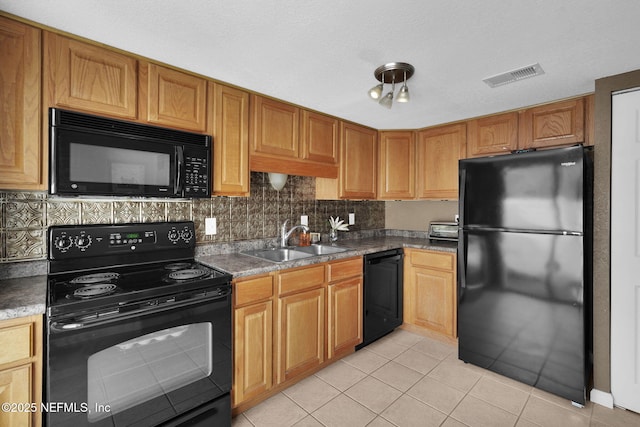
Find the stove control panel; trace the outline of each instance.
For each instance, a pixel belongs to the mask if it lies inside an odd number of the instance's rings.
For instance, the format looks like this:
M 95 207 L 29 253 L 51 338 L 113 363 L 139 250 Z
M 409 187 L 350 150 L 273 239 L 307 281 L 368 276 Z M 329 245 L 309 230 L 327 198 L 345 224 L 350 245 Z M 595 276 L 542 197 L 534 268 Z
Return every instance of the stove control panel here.
M 193 250 L 195 246 L 195 227 L 193 222 L 169 222 L 165 223 L 132 224 L 104 225 L 56 226 L 49 228 L 49 259 L 59 259 L 82 258 L 93 256 L 114 255 L 130 253 L 162 251 L 170 249 L 186 249 Z

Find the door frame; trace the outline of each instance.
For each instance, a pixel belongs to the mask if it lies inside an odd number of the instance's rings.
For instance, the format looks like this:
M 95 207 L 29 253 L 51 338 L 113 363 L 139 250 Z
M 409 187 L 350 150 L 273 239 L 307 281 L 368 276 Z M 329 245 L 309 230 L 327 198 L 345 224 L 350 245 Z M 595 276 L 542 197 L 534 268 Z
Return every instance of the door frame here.
M 610 352 L 611 346 L 610 327 L 611 323 L 610 308 L 611 299 L 610 288 L 611 284 L 610 275 L 611 243 L 610 239 L 611 223 L 611 198 L 610 194 L 611 184 L 611 109 L 612 93 L 640 86 L 640 70 L 628 72 L 595 80 L 595 138 L 594 173 L 594 245 L 593 268 L 594 307 L 593 314 L 593 389 L 589 400 L 610 408 L 614 407 L 611 392 L 611 359 Z

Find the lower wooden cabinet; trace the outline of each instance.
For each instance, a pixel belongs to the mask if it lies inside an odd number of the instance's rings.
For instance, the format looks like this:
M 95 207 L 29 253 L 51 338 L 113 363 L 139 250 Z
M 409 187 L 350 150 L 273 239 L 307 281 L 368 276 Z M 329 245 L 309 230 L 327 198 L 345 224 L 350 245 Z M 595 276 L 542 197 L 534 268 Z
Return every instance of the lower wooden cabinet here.
M 333 358 L 346 352 L 351 351 L 354 347 L 362 342 L 362 326 L 363 312 L 362 314 L 363 282 L 362 277 L 357 277 L 328 285 L 328 335 L 329 339 L 328 348 L 328 357 Z
M 234 283 L 234 373 L 232 391 L 234 406 L 244 401 L 269 391 L 273 385 L 273 277 L 268 275 L 239 280 Z
M 278 360 L 277 375 L 278 384 L 293 378 L 318 366 L 324 362 L 325 300 L 325 291 L 324 287 L 314 289 L 308 290 L 281 297 L 278 299 L 279 319 L 277 337 L 278 342 L 277 355 Z
M 363 338 L 363 263 L 362 257 L 336 261 L 328 263 L 327 270 L 328 289 L 327 298 L 327 329 L 328 339 L 327 350 L 329 359 L 335 358 L 352 351 L 354 347 L 361 343 Z
M 28 404 L 33 406 L 37 410 L 20 410 L 20 406 L 13 410 L 0 410 L 0 426 L 14 427 L 41 426 L 41 414 L 40 410 L 42 390 L 42 316 L 31 316 L 21 318 L 0 321 L 0 402 L 24 406 Z
M 234 412 L 241 412 L 337 359 L 354 351 L 356 345 L 362 342 L 362 256 L 290 269 L 268 274 L 234 280 L 234 374 L 232 391 Z
M 412 249 L 405 249 L 404 290 L 404 322 L 409 324 L 452 337 L 457 335 L 456 319 L 457 315 L 456 290 L 456 255 L 452 253 Z

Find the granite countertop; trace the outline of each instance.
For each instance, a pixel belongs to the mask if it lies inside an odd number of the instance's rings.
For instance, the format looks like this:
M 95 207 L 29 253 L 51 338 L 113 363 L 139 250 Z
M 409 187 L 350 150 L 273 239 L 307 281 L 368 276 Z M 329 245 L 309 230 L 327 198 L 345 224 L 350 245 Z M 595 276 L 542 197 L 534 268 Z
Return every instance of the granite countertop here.
M 351 249 L 344 252 L 327 255 L 317 256 L 291 261 L 279 263 L 270 262 L 235 252 L 216 255 L 204 255 L 196 257 L 198 261 L 209 266 L 232 274 L 235 278 L 265 273 L 339 259 L 362 255 L 397 248 L 414 248 L 434 250 L 455 253 L 457 247 L 456 243 L 442 242 L 432 242 L 425 238 L 388 236 L 386 237 L 372 237 L 339 241 L 336 245 Z M 38 265 L 39 269 L 32 270 L 35 274 L 31 276 L 12 278 L 0 277 L 0 320 L 43 314 L 46 310 L 47 286 L 47 275 L 42 273 L 42 266 Z
M 47 275 L 39 275 L 35 276 L 6 279 L 0 281 L 0 320 L 36 315 L 45 313 L 46 307 Z
M 234 278 L 267 273 L 274 271 L 319 263 L 338 259 L 364 255 L 396 248 L 410 248 L 425 249 L 455 253 L 458 245 L 454 242 L 433 242 L 426 238 L 394 237 L 387 236 L 338 241 L 335 245 L 351 249 L 347 251 L 328 255 L 317 256 L 279 263 L 271 262 L 242 254 L 238 252 L 234 253 L 215 255 L 198 256 L 196 260 L 208 266 L 233 274 Z

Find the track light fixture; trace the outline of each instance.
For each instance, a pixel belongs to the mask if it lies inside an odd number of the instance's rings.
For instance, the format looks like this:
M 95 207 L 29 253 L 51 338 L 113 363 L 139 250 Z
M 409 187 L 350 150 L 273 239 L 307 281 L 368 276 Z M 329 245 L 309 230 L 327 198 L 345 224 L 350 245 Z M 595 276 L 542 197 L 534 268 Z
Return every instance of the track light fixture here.
M 389 109 L 392 107 L 394 97 L 395 83 L 403 83 L 396 99 L 399 102 L 407 102 L 410 100 L 408 87 L 406 82 L 414 73 L 415 69 L 411 64 L 400 62 L 395 62 L 382 65 L 374 71 L 374 75 L 380 83 L 369 90 L 369 95 L 373 100 L 378 100 L 379 104 Z M 384 86 L 387 82 L 391 82 L 392 86 L 391 90 L 386 95 L 382 96 Z

